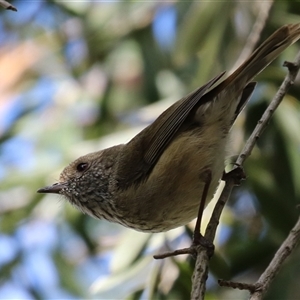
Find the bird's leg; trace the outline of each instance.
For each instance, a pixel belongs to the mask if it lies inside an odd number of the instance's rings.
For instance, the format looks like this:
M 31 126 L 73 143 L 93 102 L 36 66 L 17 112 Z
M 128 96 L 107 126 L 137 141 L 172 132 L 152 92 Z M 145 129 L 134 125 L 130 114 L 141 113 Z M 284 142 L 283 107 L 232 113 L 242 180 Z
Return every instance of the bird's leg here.
M 201 226 L 202 217 L 206 202 L 210 185 L 212 178 L 212 174 L 210 169 L 207 169 L 202 175 L 203 180 L 205 184 L 203 190 L 200 204 L 199 208 L 197 221 L 195 227 L 193 237 L 193 241 L 191 249 L 196 246 L 200 245 L 205 248 L 206 248 L 208 256 L 211 257 L 214 252 L 214 246 L 213 242 L 209 240 L 201 234 L 200 230 Z M 242 167 L 236 164 L 236 167 L 232 170 L 227 173 L 224 171 L 222 178 L 223 181 L 233 180 L 235 185 L 240 185 L 242 180 L 244 180 L 246 177 Z
M 211 170 L 207 168 L 201 175 L 205 184 L 202 192 L 201 199 L 198 212 L 198 215 L 193 235 L 193 240 L 192 245 L 188 248 L 172 251 L 157 255 L 153 255 L 155 259 L 162 259 L 167 257 L 180 255 L 183 254 L 190 254 L 194 257 L 197 257 L 197 252 L 196 247 L 200 245 L 206 249 L 209 257 L 213 256 L 214 248 L 213 243 L 206 239 L 200 232 L 202 217 L 208 193 L 212 178 Z
M 208 193 L 212 178 L 212 172 L 208 169 L 202 173 L 201 176 L 202 181 L 205 183 L 203 189 L 199 208 L 198 212 L 198 216 L 195 227 L 193 236 L 193 240 L 192 245 L 188 248 L 181 249 L 157 255 L 153 255 L 155 259 L 162 259 L 167 257 L 180 255 L 183 254 L 189 254 L 193 256 L 193 257 L 197 256 L 197 246 L 201 245 L 201 246 L 205 248 L 209 257 L 213 255 L 214 250 L 214 246 L 212 242 L 204 237 L 200 232 L 202 217 Z M 242 167 L 237 164 L 234 169 L 227 173 L 224 171 L 222 178 L 223 181 L 233 180 L 235 185 L 240 185 L 241 181 L 245 179 L 246 177 Z
M 203 213 L 205 208 L 205 204 L 207 199 L 208 193 L 212 178 L 212 174 L 210 169 L 207 169 L 202 175 L 204 179 L 204 183 L 205 183 L 202 193 L 201 199 L 198 212 L 198 215 L 193 235 L 193 241 L 192 246 L 196 246 L 200 245 L 207 249 L 209 257 L 211 257 L 212 256 L 214 251 L 214 247 L 213 243 L 206 239 L 201 233 L 201 225 Z

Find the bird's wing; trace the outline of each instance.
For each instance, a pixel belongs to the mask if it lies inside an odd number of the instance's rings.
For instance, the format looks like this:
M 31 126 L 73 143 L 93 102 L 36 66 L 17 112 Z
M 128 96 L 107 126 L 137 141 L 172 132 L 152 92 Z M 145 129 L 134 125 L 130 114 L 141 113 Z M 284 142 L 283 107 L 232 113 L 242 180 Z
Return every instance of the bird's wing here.
M 159 125 L 155 131 L 149 144 L 147 149 L 144 154 L 144 160 L 148 165 L 152 165 L 156 163 L 162 153 L 166 148 L 176 133 L 180 128 L 188 116 L 194 108 L 200 104 L 202 104 L 201 101 L 202 96 L 223 76 L 225 72 L 222 73 L 211 80 L 203 86 L 197 89 L 179 101 L 181 103 L 172 110 L 167 109 L 165 114 L 158 117 L 156 121 L 153 124 L 157 123 Z
M 124 151 L 119 159 L 119 167 L 117 172 L 119 180 L 119 186 L 124 188 L 134 183 L 137 183 L 146 179 L 162 154 L 183 124 L 191 112 L 196 108 L 205 103 L 202 97 L 225 73 L 224 72 L 215 77 L 203 86 L 197 89 L 171 106 L 158 117 L 155 121 L 136 136 L 126 145 L 126 150 Z
M 247 84 L 243 90 L 240 100 L 235 112 L 234 118 L 232 121 L 233 124 L 235 120 L 240 113 L 244 108 L 251 96 L 255 88 L 257 83 L 255 82 L 251 82 Z

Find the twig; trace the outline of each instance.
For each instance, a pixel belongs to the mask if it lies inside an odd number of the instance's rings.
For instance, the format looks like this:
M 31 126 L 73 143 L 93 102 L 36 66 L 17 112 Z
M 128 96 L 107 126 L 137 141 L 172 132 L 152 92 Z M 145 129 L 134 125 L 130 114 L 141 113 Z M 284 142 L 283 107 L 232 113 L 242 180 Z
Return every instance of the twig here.
M 257 288 L 256 285 L 252 284 L 238 282 L 223 280 L 221 278 L 218 282 L 220 286 L 230 287 L 236 289 L 245 290 L 249 290 L 251 292 L 255 292 Z
M 289 71 L 278 91 L 252 133 L 237 160 L 235 165 L 242 166 L 246 158 L 249 157 L 256 142 L 266 127 L 271 117 L 290 87 L 294 82 L 299 70 L 300 62 L 300 50 L 295 59 L 295 63 L 285 62 L 283 65 L 287 67 Z M 206 251 L 199 246 L 194 273 L 192 279 L 192 286 L 191 299 L 203 299 L 205 291 L 205 284 L 208 272 L 208 267 L 209 259 L 206 253 L 202 253 Z M 219 219 L 225 204 L 230 195 L 232 190 L 236 183 L 233 177 L 229 177 L 226 181 L 226 183 L 221 195 L 215 207 L 205 233 L 205 238 L 210 241 L 214 241 L 215 234 L 219 223 Z M 260 289 L 263 294 L 268 287 L 270 283 L 269 281 L 266 285 L 262 285 L 264 290 Z M 251 298 L 252 300 L 261 298 Z M 264 276 L 263 280 L 266 280 Z
M 294 227 L 290 232 L 287 238 L 282 244 L 276 253 L 274 257 L 267 268 L 255 284 L 250 284 L 230 281 L 222 280 L 218 280 L 219 285 L 228 287 L 235 288 L 242 290 L 250 290 L 251 295 L 249 300 L 261 300 L 264 295 L 268 289 L 270 284 L 275 277 L 279 271 L 280 267 L 281 267 L 285 260 L 291 253 L 300 241 L 300 216 L 297 222 Z
M 8 2 L 4 0 L 0 0 L 0 6 L 1 6 L 8 10 L 17 11 L 16 7 L 11 4 Z
M 261 300 L 263 296 L 269 288 L 271 282 L 272 282 L 285 260 L 291 253 L 295 247 L 296 247 L 300 240 L 300 217 L 295 226 L 290 232 L 288 236 L 276 253 L 274 257 L 267 268 L 264 272 L 260 277 L 256 283 L 256 290 L 251 296 L 249 300 Z
M 165 252 L 161 254 L 153 255 L 153 258 L 156 259 L 163 259 L 168 257 L 181 255 L 184 254 L 196 255 L 197 254 L 194 248 L 188 247 L 190 248 L 177 249 L 179 250 Z
M 194 272 L 192 278 L 192 284 L 191 299 L 193 300 L 204 299 L 208 269 L 209 258 L 207 254 L 207 249 L 200 247 L 198 249 Z M 218 200 L 216 204 L 210 220 L 207 226 L 205 234 L 205 238 L 209 240 L 209 241 L 213 241 L 215 236 L 216 230 L 219 223 L 220 216 L 222 212 L 224 206 L 231 193 L 231 191 L 234 185 L 234 180 L 229 179 L 226 183 L 226 185 L 223 190 L 221 195 Z
M 192 278 L 192 284 L 191 299 L 194 300 L 200 300 L 204 299 L 206 288 L 206 283 L 208 275 L 208 265 L 209 259 L 208 254 L 206 249 L 198 245 L 197 250 L 197 257 L 195 266 Z
M 296 57 L 294 63 L 288 62 L 284 62 L 283 65 L 287 67 L 289 71 L 279 89 L 275 96 L 264 113 L 262 117 L 258 122 L 258 124 L 252 133 L 247 142 L 242 152 L 239 156 L 236 162 L 237 165 L 242 165 L 247 157 L 251 154 L 253 148 L 256 142 L 259 138 L 266 127 L 270 119 L 286 94 L 289 88 L 293 85 L 299 70 L 300 62 L 300 51 Z

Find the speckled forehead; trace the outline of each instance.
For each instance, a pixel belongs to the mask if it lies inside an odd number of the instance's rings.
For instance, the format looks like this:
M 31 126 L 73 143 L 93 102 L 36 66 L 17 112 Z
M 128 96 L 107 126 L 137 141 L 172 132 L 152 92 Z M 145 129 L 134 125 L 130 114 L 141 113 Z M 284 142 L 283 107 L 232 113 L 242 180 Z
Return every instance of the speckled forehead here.
M 63 170 L 60 175 L 60 182 L 63 182 L 68 179 L 68 176 L 71 175 L 73 167 L 73 166 L 75 162 L 73 162 L 71 163 L 63 169 Z

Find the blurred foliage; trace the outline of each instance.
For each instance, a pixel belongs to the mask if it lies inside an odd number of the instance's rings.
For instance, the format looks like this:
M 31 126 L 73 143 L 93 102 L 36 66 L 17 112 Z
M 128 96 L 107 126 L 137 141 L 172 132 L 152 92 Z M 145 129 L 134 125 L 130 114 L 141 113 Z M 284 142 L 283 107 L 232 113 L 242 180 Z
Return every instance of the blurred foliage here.
M 0 60 L 0 181 L 0 299 L 74 299 L 83 298 L 112 299 L 189 299 L 194 261 L 186 257 L 154 261 L 151 256 L 168 248 L 175 249 L 189 244 L 193 224 L 162 234 L 142 234 L 83 215 L 57 196 L 36 194 L 37 188 L 55 182 L 64 166 L 80 155 L 128 140 L 172 103 L 223 70 L 230 70 L 244 46 L 263 2 L 226 1 L 214 3 L 208 1 L 150 2 L 121 1 L 107 2 L 81 1 L 13 1 L 18 13 L 1 10 L 0 29 L 1 51 Z M 265 268 L 297 219 L 300 194 L 299 182 L 300 178 L 300 106 L 299 101 L 300 85 L 297 81 L 270 123 L 246 164 L 247 181 L 235 190 L 224 212 L 216 241 L 216 251 L 211 263 L 208 282 L 207 299 L 247 299 L 247 293 L 218 287 L 217 278 L 254 282 Z M 281 67 L 283 60 L 292 60 L 299 48 L 299 43 L 288 49 L 257 78 L 259 84 L 246 110 L 236 123 L 232 133 L 232 154 L 236 156 L 286 74 L 286 70 Z M 296 299 L 300 293 L 299 280 L 300 249 L 296 249 L 273 284 L 265 299 Z M 299 22 L 300 6 L 294 1 L 277 1 L 273 6 L 261 38 L 265 38 L 284 23 Z M 212 208 L 211 204 L 204 215 L 207 220 Z

